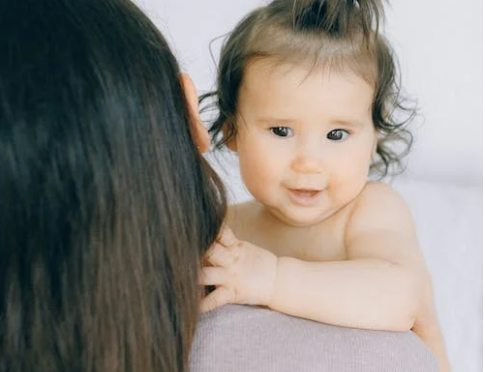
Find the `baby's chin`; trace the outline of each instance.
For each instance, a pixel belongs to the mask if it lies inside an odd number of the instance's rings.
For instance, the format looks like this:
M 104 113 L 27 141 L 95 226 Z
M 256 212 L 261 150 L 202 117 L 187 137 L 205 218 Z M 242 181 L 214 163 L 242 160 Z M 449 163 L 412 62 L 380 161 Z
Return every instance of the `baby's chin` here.
M 269 208 L 274 217 L 286 224 L 290 226 L 297 227 L 309 227 L 317 225 L 321 223 L 327 219 L 331 214 L 331 212 L 329 212 L 318 210 L 302 209 L 304 210 L 294 210 L 294 208 Z

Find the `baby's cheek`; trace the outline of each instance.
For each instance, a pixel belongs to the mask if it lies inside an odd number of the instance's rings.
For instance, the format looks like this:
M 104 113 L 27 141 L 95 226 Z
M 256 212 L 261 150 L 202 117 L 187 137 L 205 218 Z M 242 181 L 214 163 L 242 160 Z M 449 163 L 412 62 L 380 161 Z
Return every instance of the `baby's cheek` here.
M 370 152 L 364 151 L 366 149 L 364 148 L 358 151 L 355 151 L 347 156 L 341 158 L 339 163 L 339 172 L 341 173 L 341 177 L 350 179 L 361 178 L 363 177 L 366 178 L 369 171 L 371 160 Z
M 241 159 L 240 160 L 241 173 L 243 180 L 247 186 L 253 185 L 268 185 L 273 177 L 274 169 L 268 164 L 267 159 L 262 159 L 261 157 L 250 155 L 245 158 Z
M 369 163 L 365 161 L 361 159 L 355 159 L 350 162 L 341 163 L 337 171 L 333 173 L 329 181 L 328 189 L 335 204 L 346 204 L 355 198 L 360 192 L 365 185 L 367 181 Z
M 261 199 L 265 198 L 274 193 L 274 188 L 278 186 L 281 181 L 279 173 L 280 168 L 275 164 L 276 160 L 270 157 L 260 153 L 252 152 L 254 153 L 249 153 L 245 156 L 240 158 L 241 175 L 244 182 L 249 191 L 253 194 L 253 196 L 261 201 Z

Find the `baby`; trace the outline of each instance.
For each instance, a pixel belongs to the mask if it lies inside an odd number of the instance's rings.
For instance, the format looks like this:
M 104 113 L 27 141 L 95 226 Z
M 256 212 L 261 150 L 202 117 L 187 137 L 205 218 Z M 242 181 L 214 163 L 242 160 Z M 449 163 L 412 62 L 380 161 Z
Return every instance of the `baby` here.
M 226 146 L 238 154 L 243 181 L 255 199 L 246 203 L 232 206 L 218 241 L 208 252 L 201 277 L 201 285 L 213 285 L 217 288 L 201 301 L 202 312 L 229 303 L 260 305 L 291 315 L 340 326 L 391 331 L 413 330 L 438 357 L 441 371 L 449 371 L 444 344 L 434 307 L 431 281 L 419 247 L 410 211 L 399 195 L 386 184 L 369 180 L 372 171 L 386 176 L 394 165 L 399 165 L 402 155 L 389 148 L 389 142 L 399 140 L 409 148 L 409 133 L 403 127 L 415 113 L 402 107 L 393 53 L 378 28 L 382 5 L 379 0 L 351 1 L 333 0 L 323 1 L 275 0 L 266 6 L 253 11 L 236 26 L 223 47 L 219 66 L 217 91 L 202 97 L 216 96 L 219 116 L 210 130 L 219 148 Z M 399 122 L 396 115 L 403 112 L 408 114 L 408 120 Z

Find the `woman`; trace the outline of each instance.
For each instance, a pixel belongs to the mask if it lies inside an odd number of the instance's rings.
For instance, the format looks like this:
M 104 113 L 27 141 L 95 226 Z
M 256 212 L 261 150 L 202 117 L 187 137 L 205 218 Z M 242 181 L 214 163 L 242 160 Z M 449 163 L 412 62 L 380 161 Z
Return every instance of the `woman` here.
M 197 95 L 189 78 L 179 74 L 179 68 L 164 38 L 144 14 L 128 0 L 4 0 L 0 6 L 0 185 L 0 371 L 182 371 L 186 365 L 197 318 L 200 293 L 197 277 L 200 258 L 216 237 L 225 214 L 225 201 L 221 183 L 198 152 L 208 149 L 208 134 L 197 118 Z

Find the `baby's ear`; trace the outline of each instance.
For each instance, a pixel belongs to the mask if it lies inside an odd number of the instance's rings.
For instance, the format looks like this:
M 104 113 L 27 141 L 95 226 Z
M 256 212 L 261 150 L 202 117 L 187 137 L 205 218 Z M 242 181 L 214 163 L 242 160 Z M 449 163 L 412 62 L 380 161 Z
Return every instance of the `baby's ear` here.
M 198 105 L 198 96 L 196 88 L 191 78 L 186 73 L 179 73 L 179 79 L 185 95 L 190 117 L 191 132 L 195 143 L 201 153 L 209 151 L 210 147 L 210 137 L 207 129 L 201 120 Z
M 231 126 L 235 125 L 234 124 L 230 122 L 226 121 L 223 125 L 222 131 L 223 133 L 223 137 L 226 142 L 226 146 L 233 152 L 237 152 L 237 149 L 236 136 L 233 135 L 231 139 L 230 137 L 231 131 Z

